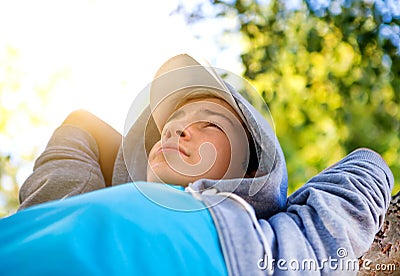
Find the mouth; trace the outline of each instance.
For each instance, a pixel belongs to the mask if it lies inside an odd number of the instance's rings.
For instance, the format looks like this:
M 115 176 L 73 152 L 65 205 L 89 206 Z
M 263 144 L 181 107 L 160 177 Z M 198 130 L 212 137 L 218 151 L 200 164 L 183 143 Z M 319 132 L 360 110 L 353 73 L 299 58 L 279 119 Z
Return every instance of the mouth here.
M 187 157 L 189 157 L 189 155 L 186 150 L 181 147 L 176 146 L 178 145 L 172 144 L 165 144 L 156 152 L 166 152 L 171 151 L 178 152 L 178 153 Z

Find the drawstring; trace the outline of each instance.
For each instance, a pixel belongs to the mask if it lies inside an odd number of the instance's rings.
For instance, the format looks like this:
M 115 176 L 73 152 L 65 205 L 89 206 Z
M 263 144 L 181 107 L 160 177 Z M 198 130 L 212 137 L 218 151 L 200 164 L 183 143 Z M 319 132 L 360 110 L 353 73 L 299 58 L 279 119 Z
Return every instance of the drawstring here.
M 201 197 L 199 192 L 193 189 L 191 185 L 193 183 L 189 183 L 189 184 L 185 189 L 185 191 L 189 192 L 193 197 L 201 201 L 202 201 Z
M 235 200 L 244 207 L 244 208 L 249 215 L 256 230 L 262 242 L 264 251 L 263 257 L 259 260 L 257 264 L 259 268 L 263 270 L 266 269 L 268 274 L 269 275 L 273 275 L 272 250 L 271 252 L 271 250 L 268 243 L 266 238 L 256 217 L 255 212 L 251 205 L 244 200 L 244 199 L 237 195 L 233 193 L 227 192 L 219 192 L 218 195 L 223 195 L 231 198 Z
M 259 269 L 263 270 L 267 270 L 268 275 L 273 275 L 274 268 L 273 270 L 272 252 L 270 248 L 266 238 L 256 217 L 255 212 L 251 205 L 244 200 L 244 199 L 237 195 L 229 192 L 218 192 L 215 188 L 211 188 L 202 193 L 210 195 L 212 194 L 216 194 L 229 197 L 238 202 L 245 210 L 249 215 L 255 228 L 258 235 L 261 240 L 263 247 L 263 257 L 259 259 L 257 264 Z M 194 190 L 190 185 L 185 188 L 189 192 L 197 199 L 201 200 L 200 192 Z

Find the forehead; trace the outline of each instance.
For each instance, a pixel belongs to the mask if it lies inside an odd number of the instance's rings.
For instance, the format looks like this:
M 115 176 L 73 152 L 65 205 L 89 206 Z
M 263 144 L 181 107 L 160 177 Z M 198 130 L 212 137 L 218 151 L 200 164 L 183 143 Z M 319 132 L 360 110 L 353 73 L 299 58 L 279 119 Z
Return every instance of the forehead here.
M 240 117 L 234 109 L 224 100 L 220 98 L 214 97 L 201 97 L 199 98 L 187 99 L 180 103 L 175 110 L 176 111 L 184 107 L 189 104 L 200 102 L 206 102 L 216 104 L 224 108 L 220 110 L 228 109 L 224 112 L 229 113 L 233 114 L 242 124 L 242 121 Z

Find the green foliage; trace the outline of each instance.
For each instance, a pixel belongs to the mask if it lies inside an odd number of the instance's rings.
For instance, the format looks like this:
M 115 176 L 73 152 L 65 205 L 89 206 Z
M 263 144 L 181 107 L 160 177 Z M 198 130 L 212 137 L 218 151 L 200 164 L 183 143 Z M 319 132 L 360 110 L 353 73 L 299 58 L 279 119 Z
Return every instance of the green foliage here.
M 0 200 L 4 201 L 0 209 L 0 218 L 14 212 L 19 205 L 18 198 L 18 191 L 19 187 L 16 179 L 17 167 L 12 165 L 10 161 L 10 156 L 8 155 L 6 156 L 0 156 L 0 181 L 1 179 L 0 188 Z
M 6 44 L 0 39 L 0 218 L 15 212 L 19 205 L 18 194 L 19 186 L 18 177 L 22 168 L 33 161 L 35 154 L 35 145 L 26 146 L 32 142 L 31 137 L 25 134 L 44 124 L 45 120 L 42 111 L 47 99 L 48 92 L 51 88 L 51 85 L 44 86 L 40 86 L 32 88 L 26 85 L 25 74 L 20 63 L 20 55 L 17 49 Z
M 237 1 L 211 1 L 221 17 L 236 17 L 239 29 L 227 30 L 234 33 L 240 31 L 245 44 L 241 58 L 245 69 L 244 76 L 252 82 L 270 107 L 275 123 L 277 135 L 281 143 L 287 159 L 290 187 L 290 192 L 303 184 L 306 180 L 355 149 L 361 147 L 368 147 L 380 153 L 389 165 L 395 176 L 396 184 L 394 193 L 400 190 L 400 59 L 395 46 L 388 41 L 379 37 L 380 17 L 374 16 L 376 12 L 371 2 L 354 1 L 347 7 L 343 7 L 340 14 L 327 13 L 317 17 L 305 4 L 295 9 L 290 9 L 278 0 L 263 1 L 263 5 L 256 1 L 235 0 Z
M 4 145 L 0 145 L 0 218 L 16 210 L 18 203 L 18 187 L 16 179 L 16 167 L 11 164 L 11 156 L 5 152 Z M 17 54 L 15 50 L 10 47 L 6 47 L 4 53 L 0 52 L 0 72 L 5 72 L 0 77 L 0 137 L 1 139 L 6 130 L 11 113 L 3 106 L 5 97 L 6 91 L 12 91 L 18 88 L 17 76 L 12 65 L 15 61 Z

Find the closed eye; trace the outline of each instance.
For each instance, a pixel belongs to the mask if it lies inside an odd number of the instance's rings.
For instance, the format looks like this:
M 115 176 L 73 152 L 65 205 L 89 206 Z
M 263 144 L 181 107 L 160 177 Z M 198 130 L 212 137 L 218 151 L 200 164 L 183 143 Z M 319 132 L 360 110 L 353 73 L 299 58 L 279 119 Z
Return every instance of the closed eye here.
M 218 125 L 212 122 L 207 122 L 206 125 L 206 127 L 211 127 L 216 128 L 222 131 L 224 130 Z

